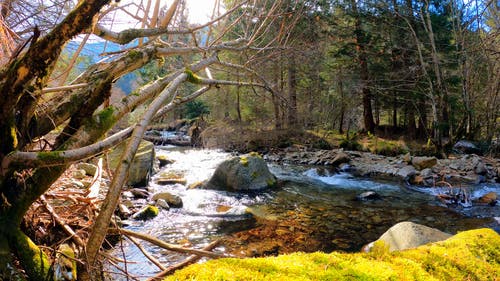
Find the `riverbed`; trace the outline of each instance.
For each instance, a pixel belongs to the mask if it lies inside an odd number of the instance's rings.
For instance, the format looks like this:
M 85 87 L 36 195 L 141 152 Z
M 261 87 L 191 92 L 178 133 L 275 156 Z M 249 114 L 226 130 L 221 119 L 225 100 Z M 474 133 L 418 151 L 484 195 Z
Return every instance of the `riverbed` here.
M 307 251 L 318 250 L 327 252 L 335 250 L 351 252 L 358 251 L 366 244 L 376 239 L 391 226 L 402 221 L 411 221 L 433 227 L 452 234 L 462 230 L 484 227 L 499 228 L 500 206 L 447 206 L 435 199 L 436 190 L 408 186 L 395 182 L 353 177 L 350 173 L 333 171 L 325 167 L 293 165 L 269 163 L 270 170 L 279 178 L 279 187 L 259 193 L 237 193 L 186 188 L 191 184 L 208 179 L 219 163 L 233 155 L 217 150 L 206 150 L 166 146 L 157 148 L 157 155 L 165 154 L 175 163 L 165 166 L 150 182 L 147 189 L 152 193 L 166 190 L 183 198 L 183 207 L 164 210 L 155 218 L 149 221 L 130 221 L 129 229 L 153 235 L 165 241 L 191 247 L 200 248 L 216 240 L 226 237 L 239 238 L 238 233 L 262 226 L 262 222 L 271 222 L 272 234 L 253 244 L 250 238 L 236 250 L 227 248 L 229 244 L 219 246 L 215 251 L 248 256 L 266 254 L 279 254 L 287 252 L 295 244 L 297 250 Z M 141 280 L 152 276 L 160 270 L 145 258 L 137 247 L 123 241 L 112 251 L 114 256 L 127 259 L 127 271 Z M 187 256 L 146 245 L 147 250 L 166 266 L 182 261 Z M 155 179 L 163 170 L 181 175 L 186 179 L 186 184 L 164 185 L 155 184 Z M 492 191 L 500 195 L 500 184 L 485 184 L 465 187 L 475 198 Z M 357 196 L 367 191 L 374 191 L 381 197 L 376 200 L 356 200 Z M 112 280 L 120 280 L 120 275 L 114 275 Z

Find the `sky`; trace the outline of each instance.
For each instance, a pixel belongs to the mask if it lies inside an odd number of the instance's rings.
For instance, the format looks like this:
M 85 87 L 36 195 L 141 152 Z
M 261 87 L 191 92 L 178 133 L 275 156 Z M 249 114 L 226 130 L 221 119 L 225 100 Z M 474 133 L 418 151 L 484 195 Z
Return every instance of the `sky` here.
M 187 7 L 188 11 L 188 19 L 190 23 L 197 24 L 201 24 L 206 22 L 210 20 L 210 16 L 213 10 L 215 0 L 186 0 Z M 133 27 L 141 27 L 134 25 L 138 22 L 135 20 L 131 20 L 131 18 L 123 12 L 117 12 L 114 17 L 113 30 L 117 31 Z M 126 6 L 132 3 L 139 3 L 142 1 L 136 0 L 122 0 L 118 5 L 125 7 L 130 7 L 129 10 L 135 12 L 136 8 L 133 6 Z M 172 0 L 162 0 L 161 7 L 168 6 L 174 1 Z M 148 0 L 143 0 L 145 6 Z M 112 14 L 107 18 L 112 18 L 113 16 Z M 154 4 L 155 0 L 153 0 L 152 7 Z M 153 7 L 150 10 L 152 13 Z

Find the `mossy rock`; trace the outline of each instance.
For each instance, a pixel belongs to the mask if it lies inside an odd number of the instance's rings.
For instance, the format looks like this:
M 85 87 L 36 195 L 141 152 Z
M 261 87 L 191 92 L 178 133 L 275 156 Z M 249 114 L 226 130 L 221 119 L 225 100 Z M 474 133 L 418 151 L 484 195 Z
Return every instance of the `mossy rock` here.
M 325 253 L 296 253 L 277 257 L 238 259 L 222 259 L 209 261 L 205 263 L 192 265 L 169 276 L 165 280 L 286 280 L 496 280 L 500 274 L 500 235 L 490 229 L 479 229 L 460 233 L 444 241 L 421 246 L 417 248 L 404 251 L 389 252 L 388 248 L 378 244 L 376 251 L 369 253 L 357 253 L 353 254 L 333 252 L 329 254 Z
M 155 217 L 159 214 L 159 210 L 158 207 L 150 205 L 148 205 L 144 207 L 132 216 L 134 219 L 139 220 L 147 220 L 151 219 Z
M 143 140 L 140 144 L 130 166 L 128 180 L 127 184 L 133 186 L 146 186 L 153 171 L 153 167 L 155 156 L 154 144 L 148 141 Z M 126 142 L 123 142 L 111 151 L 108 155 L 108 161 L 110 169 L 114 170 L 118 166 L 118 162 L 126 146 Z

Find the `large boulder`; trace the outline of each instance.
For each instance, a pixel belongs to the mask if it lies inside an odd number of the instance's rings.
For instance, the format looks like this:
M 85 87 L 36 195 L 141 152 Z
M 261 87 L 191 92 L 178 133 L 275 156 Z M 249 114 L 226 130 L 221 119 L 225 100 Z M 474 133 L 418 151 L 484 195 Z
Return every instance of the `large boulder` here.
M 481 150 L 473 143 L 469 141 L 465 140 L 459 140 L 453 147 L 453 149 L 455 152 L 467 154 L 477 154 L 481 152 Z
M 128 180 L 127 184 L 133 186 L 146 186 L 153 171 L 153 166 L 155 159 L 155 152 L 153 143 L 142 140 L 139 147 L 130 166 Z M 108 161 L 110 169 L 114 170 L 118 165 L 122 154 L 126 146 L 126 142 L 119 145 L 108 154 Z
M 418 224 L 411 222 L 401 222 L 393 226 L 382 235 L 377 241 L 383 241 L 388 246 L 390 251 L 398 251 L 418 247 L 418 246 L 434 242 L 445 240 L 452 236 L 452 235 L 441 231 L 437 229 Z
M 259 190 L 274 186 L 276 183 L 276 177 L 270 172 L 266 163 L 260 156 L 245 155 L 247 156 L 235 157 L 225 161 L 218 166 L 210 180 L 206 183 L 205 188 L 210 189 L 236 191 L 250 191 Z

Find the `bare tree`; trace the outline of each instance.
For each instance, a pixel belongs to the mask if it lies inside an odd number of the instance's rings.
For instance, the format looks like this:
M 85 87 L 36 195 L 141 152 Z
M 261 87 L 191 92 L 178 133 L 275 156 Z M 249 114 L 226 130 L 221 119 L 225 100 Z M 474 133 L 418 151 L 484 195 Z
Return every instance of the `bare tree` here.
M 255 48 L 261 51 L 273 45 L 259 46 L 257 38 L 267 30 L 266 26 L 272 22 L 265 20 L 271 14 L 263 15 L 260 26 L 229 40 L 225 40 L 235 23 L 226 19 L 232 13 L 252 14 L 254 6 L 245 4 L 245 0 L 228 8 L 224 14 L 216 15 L 206 24 L 191 26 L 176 26 L 171 23 L 182 1 L 176 1 L 160 13 L 157 8 L 159 1 L 148 1 L 136 6 L 120 6 L 107 0 L 83 0 L 74 5 L 71 1 L 54 2 L 54 12 L 46 12 L 51 16 L 42 24 L 22 20 L 27 11 L 20 15 L 11 10 L 9 15 L 14 19 L 5 22 L 20 22 L 11 28 L 24 38 L 31 36 L 19 53 L 12 56 L 9 63 L 0 70 L 0 164 L 0 276 L 9 276 L 12 252 L 31 280 L 50 280 L 50 258 L 24 234 L 19 227 L 24 215 L 30 206 L 46 192 L 51 185 L 71 163 L 93 156 L 127 139 L 127 147 L 116 170 L 107 195 L 81 258 L 86 263 L 88 271 L 81 275 L 82 280 L 94 278 L 99 251 L 122 187 L 127 176 L 129 165 L 148 124 L 160 115 L 185 102 L 208 91 L 214 85 L 258 86 L 270 90 L 272 85 L 251 71 L 245 72 L 258 83 L 235 82 L 204 78 L 196 73 L 216 64 L 224 65 L 220 53 L 238 54 Z M 47 88 L 49 79 L 66 43 L 76 36 L 90 33 L 110 42 L 125 44 L 141 38 L 142 44 L 129 44 L 127 49 L 109 55 L 107 59 L 90 66 L 75 80 L 56 88 Z M 147 83 L 119 101 L 107 103 L 116 80 L 124 75 L 140 68 L 152 61 L 175 56 L 185 56 L 197 53 L 201 59 L 187 62 L 185 67 L 171 70 L 165 75 Z M 122 11 L 144 28 L 133 28 L 117 31 L 105 25 L 105 15 L 114 10 Z M 132 126 L 101 140 L 114 124 L 140 105 L 148 106 L 139 121 Z M 31 151 L 30 147 L 34 140 L 45 136 L 58 127 L 62 127 L 49 151 Z M 176 90 L 185 83 L 194 84 L 199 90 L 183 96 Z M 186 43 L 180 44 L 169 40 L 171 35 L 188 35 L 193 39 Z M 205 30 L 209 26 L 212 33 L 205 45 L 200 45 L 198 38 Z M 11 1 L 18 8 L 23 7 L 21 1 Z M 155 2 L 152 16 L 147 12 Z M 143 16 L 136 16 L 139 9 Z

